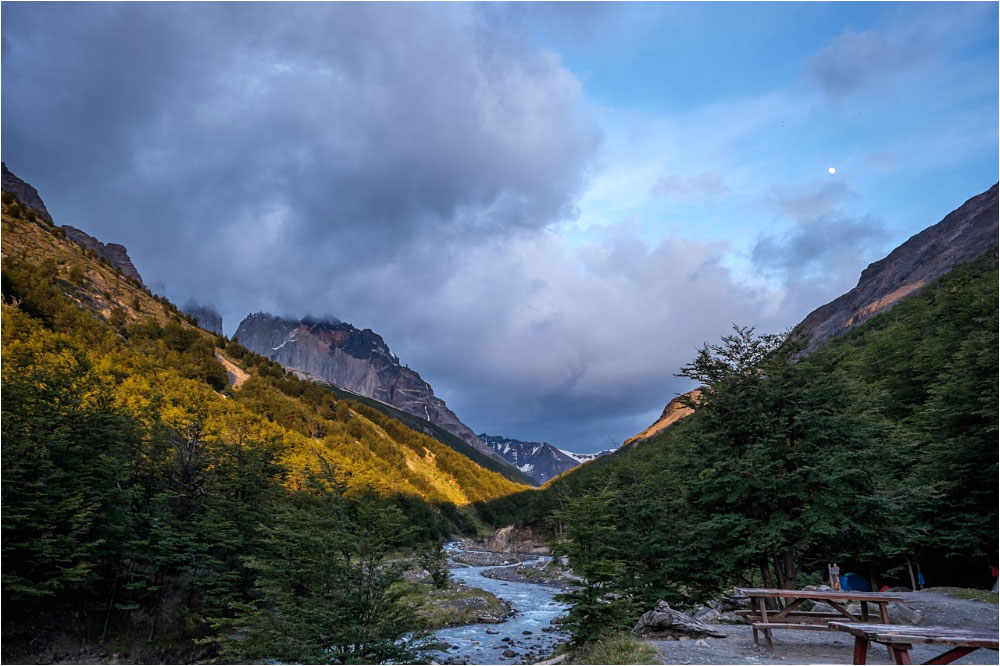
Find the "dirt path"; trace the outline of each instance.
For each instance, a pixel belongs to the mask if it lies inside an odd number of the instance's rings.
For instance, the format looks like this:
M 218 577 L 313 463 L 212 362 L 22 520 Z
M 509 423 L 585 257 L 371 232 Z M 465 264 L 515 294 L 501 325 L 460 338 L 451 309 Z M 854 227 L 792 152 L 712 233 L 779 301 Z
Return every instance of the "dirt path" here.
M 234 389 L 238 389 L 249 377 L 249 374 L 240 368 L 231 360 L 216 350 L 215 356 L 222 364 L 226 370 L 230 384 Z
M 719 625 L 729 636 L 724 639 L 707 638 L 704 642 L 686 641 L 650 641 L 658 650 L 659 664 L 847 664 L 852 663 L 853 637 L 841 633 L 812 631 L 774 631 L 773 636 L 774 651 L 769 653 L 764 647 L 754 647 L 751 627 L 747 625 Z M 921 612 L 923 616 L 922 625 L 950 626 L 998 632 L 998 604 L 957 599 L 933 590 L 919 592 L 903 594 L 907 606 Z M 998 652 L 980 649 L 954 663 L 961 664 L 998 664 Z M 914 663 L 922 663 L 943 652 L 945 648 L 916 644 L 910 654 Z M 881 645 L 869 647 L 868 664 L 892 664 L 887 649 Z

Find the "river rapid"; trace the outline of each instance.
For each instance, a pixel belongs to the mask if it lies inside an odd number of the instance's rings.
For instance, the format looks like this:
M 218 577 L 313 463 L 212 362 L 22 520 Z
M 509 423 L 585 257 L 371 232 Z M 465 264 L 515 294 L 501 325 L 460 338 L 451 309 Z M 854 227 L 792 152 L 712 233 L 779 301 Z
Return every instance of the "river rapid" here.
M 493 624 L 474 624 L 442 629 L 434 632 L 435 639 L 450 646 L 448 650 L 431 652 L 428 656 L 440 664 L 529 664 L 548 658 L 558 644 L 568 639 L 568 634 L 560 631 L 551 622 L 565 613 L 569 606 L 553 599 L 561 591 L 554 587 L 522 582 L 496 580 L 482 575 L 485 570 L 501 568 L 494 566 L 468 566 L 457 563 L 449 557 L 449 570 L 453 579 L 473 588 L 478 588 L 492 593 L 509 603 L 514 609 L 514 615 L 504 622 Z M 445 550 L 449 555 L 464 551 L 460 543 L 446 543 Z M 552 559 L 545 556 L 522 564 Z M 544 626 L 552 631 L 543 631 Z

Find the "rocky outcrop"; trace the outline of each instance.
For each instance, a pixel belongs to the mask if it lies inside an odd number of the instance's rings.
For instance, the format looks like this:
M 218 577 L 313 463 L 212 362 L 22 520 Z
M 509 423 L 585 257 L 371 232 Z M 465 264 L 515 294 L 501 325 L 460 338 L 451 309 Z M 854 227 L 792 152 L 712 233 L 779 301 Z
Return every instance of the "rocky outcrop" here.
M 66 236 L 110 263 L 113 267 L 118 269 L 124 276 L 132 278 L 142 284 L 142 278 L 129 257 L 125 246 L 114 243 L 105 244 L 81 230 L 71 226 L 65 225 L 60 228 L 65 232 Z M 2 167 L 2 190 L 11 192 L 24 204 L 33 210 L 40 216 L 51 223 L 52 219 L 36 189 L 13 174 L 3 162 Z
M 195 318 L 199 327 L 205 330 L 221 335 L 223 335 L 222 318 L 213 305 L 203 305 L 190 298 L 181 309 L 185 313 Z
M 499 528 L 491 538 L 487 545 L 487 550 L 494 552 L 509 553 L 544 554 L 549 554 L 550 550 L 545 543 L 555 536 L 547 531 L 525 527 L 518 528 L 512 525 Z
M 702 393 L 698 388 L 669 400 L 660 416 L 655 422 L 640 433 L 626 440 L 624 444 L 627 445 L 647 439 L 657 434 L 670 425 L 695 411 L 688 405 L 688 401 L 696 401 Z
M 885 311 L 907 296 L 917 291 L 959 264 L 971 261 L 987 252 L 996 252 L 998 245 L 998 185 L 994 186 L 987 191 L 970 199 L 938 223 L 913 236 L 883 259 L 871 264 L 863 271 L 856 287 L 842 296 L 810 313 L 793 331 L 791 337 L 804 343 L 804 354 L 813 351 L 830 339 L 841 335 L 875 315 Z
M 721 638 L 727 637 L 726 633 L 713 626 L 700 622 L 686 614 L 671 608 L 665 601 L 659 600 L 653 609 L 643 614 L 632 631 L 634 636 L 669 637 L 685 636 L 690 637 L 701 637 L 705 636 Z
M 527 442 L 500 436 L 494 436 L 483 433 L 478 436 L 483 443 L 537 483 L 542 484 L 564 472 L 579 465 L 580 461 L 569 452 L 565 452 L 545 442 Z
M 509 463 L 480 441 L 473 431 L 460 421 L 417 372 L 400 364 L 398 357 L 391 352 L 381 336 L 369 329 L 359 330 L 350 324 L 330 319 L 288 320 L 265 313 L 256 313 L 248 316 L 240 324 L 235 335 L 243 346 L 291 369 L 298 370 L 358 394 L 378 400 L 437 425 L 508 468 Z
M 2 166 L 2 190 L 10 192 L 16 196 L 21 202 L 33 210 L 40 216 L 51 223 L 53 219 L 47 210 L 43 201 L 34 187 L 20 179 L 7 168 L 5 163 L 0 163 Z
M 62 228 L 67 236 L 88 250 L 93 251 L 96 255 L 105 259 L 124 276 L 134 279 L 142 284 L 142 278 L 129 257 L 125 246 L 114 243 L 105 244 L 81 230 L 64 224 Z

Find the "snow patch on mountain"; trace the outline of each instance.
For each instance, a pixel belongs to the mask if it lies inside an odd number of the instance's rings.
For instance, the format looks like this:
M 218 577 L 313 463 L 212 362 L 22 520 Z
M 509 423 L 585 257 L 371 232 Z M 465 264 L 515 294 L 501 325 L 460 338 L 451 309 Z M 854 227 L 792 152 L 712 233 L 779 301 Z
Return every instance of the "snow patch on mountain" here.
M 483 433 L 477 436 L 483 443 L 537 482 L 541 484 L 583 463 L 612 452 L 612 449 L 595 453 L 582 454 L 560 449 L 546 442 L 527 442 L 500 436 L 494 436 Z

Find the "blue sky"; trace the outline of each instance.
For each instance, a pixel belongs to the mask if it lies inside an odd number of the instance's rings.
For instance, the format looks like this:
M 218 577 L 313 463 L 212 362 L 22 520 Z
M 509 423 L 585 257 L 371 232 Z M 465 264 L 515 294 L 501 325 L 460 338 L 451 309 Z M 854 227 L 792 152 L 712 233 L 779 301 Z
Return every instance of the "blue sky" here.
M 673 375 L 704 341 L 718 340 L 733 322 L 778 332 L 852 287 L 865 266 L 998 180 L 998 5 L 994 3 L 749 3 L 360 4 L 302 3 L 3 3 L 2 8 L 2 153 L 7 166 L 38 189 L 56 220 L 126 246 L 147 283 L 180 304 L 190 298 L 218 307 L 228 333 L 252 310 L 291 316 L 330 315 L 379 332 L 404 362 L 418 371 L 472 429 L 584 451 L 601 449 L 647 426 L 675 393 L 691 388 Z

